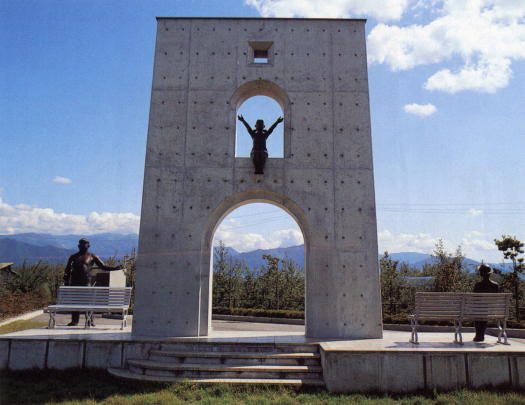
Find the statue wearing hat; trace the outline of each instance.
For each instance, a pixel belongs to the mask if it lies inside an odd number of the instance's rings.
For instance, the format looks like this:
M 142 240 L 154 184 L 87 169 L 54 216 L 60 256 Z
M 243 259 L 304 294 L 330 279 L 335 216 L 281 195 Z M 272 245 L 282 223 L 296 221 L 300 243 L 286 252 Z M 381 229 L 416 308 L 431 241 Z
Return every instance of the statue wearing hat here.
M 96 264 L 98 268 L 108 271 L 121 270 L 122 266 L 106 266 L 97 255 L 96 255 L 88 251 L 90 246 L 89 240 L 83 238 L 79 240 L 78 247 L 79 251 L 69 257 L 64 273 L 64 284 L 70 286 L 92 286 L 94 283 L 90 276 L 91 271 L 94 265 Z M 79 323 L 80 312 L 72 312 L 72 318 L 68 326 L 75 326 Z
M 271 134 L 278 124 L 283 121 L 283 117 L 279 117 L 268 130 L 265 129 L 265 125 L 263 119 L 257 119 L 255 126 L 255 130 L 251 128 L 241 114 L 238 118 L 245 126 L 253 141 L 253 146 L 251 152 L 251 156 L 255 169 L 255 174 L 264 174 L 264 168 L 268 155 L 266 144 L 266 140 Z
M 478 293 L 499 293 L 499 285 L 495 282 L 490 279 L 490 277 L 493 272 L 492 268 L 487 265 L 482 263 L 477 269 L 482 280 L 476 283 L 474 287 L 473 292 Z M 483 342 L 484 340 L 485 331 L 487 327 L 487 321 L 475 321 L 474 324 L 476 332 L 475 336 L 473 340 L 476 342 Z

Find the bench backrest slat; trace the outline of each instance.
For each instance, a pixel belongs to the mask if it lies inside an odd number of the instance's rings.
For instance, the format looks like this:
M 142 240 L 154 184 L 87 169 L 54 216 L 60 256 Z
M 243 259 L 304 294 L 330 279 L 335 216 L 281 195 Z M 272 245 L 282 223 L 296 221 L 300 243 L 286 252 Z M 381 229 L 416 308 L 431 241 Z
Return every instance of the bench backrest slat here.
M 462 312 L 463 298 L 456 293 L 431 293 L 424 292 L 420 293 L 416 293 L 415 302 L 415 313 L 416 317 L 430 319 L 428 318 L 437 319 L 453 319 L 460 318 Z
M 494 319 L 507 319 L 509 315 L 510 297 L 511 293 L 460 293 L 416 292 L 414 316 L 420 319 Z
M 131 298 L 131 287 L 83 287 L 61 286 L 58 293 L 57 302 L 58 305 L 89 305 L 106 306 L 129 306 Z
M 509 314 L 510 293 L 500 293 L 496 294 L 486 293 L 467 293 L 465 296 L 464 317 L 467 319 L 474 318 L 483 318 L 487 317 L 492 318 L 507 318 Z

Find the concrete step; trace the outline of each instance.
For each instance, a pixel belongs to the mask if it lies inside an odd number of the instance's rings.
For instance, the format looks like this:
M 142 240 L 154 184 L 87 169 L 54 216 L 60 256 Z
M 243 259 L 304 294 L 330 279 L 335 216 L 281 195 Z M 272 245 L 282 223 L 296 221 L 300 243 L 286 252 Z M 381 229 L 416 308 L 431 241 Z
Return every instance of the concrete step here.
M 160 382 L 179 382 L 204 383 L 249 384 L 273 384 L 286 385 L 301 386 L 303 385 L 324 387 L 324 382 L 321 378 L 299 379 L 272 379 L 250 378 L 185 378 L 169 376 L 158 376 L 146 375 L 134 373 L 126 369 L 113 368 L 109 368 L 108 371 L 113 376 L 130 380 Z
M 218 357 L 241 358 L 288 358 L 292 359 L 301 358 L 320 358 L 320 355 L 316 353 L 277 353 L 273 352 L 269 353 L 263 352 L 202 352 L 176 351 L 151 350 L 151 354 L 164 356 L 183 357 Z
M 303 365 L 320 366 L 320 355 L 316 353 L 272 353 L 250 352 L 199 352 L 151 350 L 149 359 L 154 361 L 179 363 L 202 364 L 252 365 L 262 364 L 273 365 L 295 365 L 299 366 Z
M 149 360 L 129 359 L 128 365 L 144 369 L 169 370 L 175 371 L 179 370 L 184 371 L 233 372 L 262 372 L 285 373 L 321 373 L 323 369 L 319 366 L 299 366 L 295 365 L 291 366 L 275 365 L 239 365 L 207 364 L 196 364 L 161 362 Z
M 246 352 L 277 353 L 319 353 L 319 346 L 317 343 L 307 344 L 309 343 L 292 344 L 245 342 L 238 342 L 234 343 L 228 342 L 172 342 L 168 343 L 162 343 L 160 349 L 164 351 L 195 352 Z

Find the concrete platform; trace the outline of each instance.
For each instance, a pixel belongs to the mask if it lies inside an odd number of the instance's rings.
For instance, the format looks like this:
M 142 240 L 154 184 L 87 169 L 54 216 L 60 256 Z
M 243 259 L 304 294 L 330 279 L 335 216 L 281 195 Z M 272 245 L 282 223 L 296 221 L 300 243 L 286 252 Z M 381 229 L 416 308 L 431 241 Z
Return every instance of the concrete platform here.
M 436 389 L 445 390 L 463 387 L 507 386 L 525 389 L 525 339 L 509 339 L 509 345 L 497 344 L 497 337 L 487 336 L 484 343 L 472 343 L 473 333 L 464 333 L 464 345 L 454 344 L 452 332 L 420 333 L 420 344 L 409 343 L 410 333 L 401 331 L 384 331 L 384 339 L 371 339 L 349 340 L 309 339 L 304 336 L 304 326 L 292 325 L 214 321 L 214 331 L 209 337 L 181 337 L 163 338 L 132 336 L 130 327 L 120 331 L 118 320 L 102 320 L 97 321 L 97 327 L 89 330 L 78 327 L 59 326 L 54 329 L 35 329 L 0 335 L 0 369 L 56 368 L 81 367 L 106 368 L 110 367 L 123 368 L 128 359 L 146 358 L 151 351 L 175 342 L 184 342 L 196 347 L 201 343 L 218 345 L 225 351 L 239 343 L 265 343 L 278 346 L 309 344 L 319 346 L 325 384 L 329 390 L 340 392 L 362 392 L 370 391 L 393 392 L 408 392 L 424 389 Z

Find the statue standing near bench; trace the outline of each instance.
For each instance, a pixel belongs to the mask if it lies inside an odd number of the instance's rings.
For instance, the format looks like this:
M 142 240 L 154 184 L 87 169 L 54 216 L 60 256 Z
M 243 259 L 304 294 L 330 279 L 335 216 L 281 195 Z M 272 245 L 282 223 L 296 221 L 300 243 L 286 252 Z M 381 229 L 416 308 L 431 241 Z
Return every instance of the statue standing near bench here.
M 473 292 L 478 293 L 499 293 L 499 285 L 495 282 L 490 279 L 490 277 L 493 272 L 492 268 L 485 264 L 481 264 L 477 269 L 482 280 L 476 283 L 474 287 Z M 474 324 L 476 332 L 475 336 L 473 340 L 476 342 L 483 342 L 485 333 L 487 326 L 487 321 L 475 321 Z
M 64 285 L 69 286 L 93 286 L 94 284 L 90 274 L 94 264 L 99 268 L 106 271 L 121 270 L 122 266 L 107 266 L 102 262 L 98 256 L 89 251 L 90 244 L 89 240 L 83 238 L 79 240 L 78 247 L 79 251 L 69 257 L 64 273 Z M 78 325 L 80 314 L 79 312 L 72 312 L 71 322 L 67 326 L 74 326 Z M 92 322 L 91 326 L 95 326 Z
M 237 118 L 243 123 L 247 130 L 253 141 L 253 146 L 250 155 L 254 165 L 255 170 L 255 174 L 264 174 L 264 168 L 268 155 L 266 144 L 266 140 L 271 134 L 278 124 L 282 122 L 284 118 L 279 117 L 268 130 L 264 130 L 265 126 L 263 119 L 257 119 L 255 126 L 255 130 L 251 128 L 241 114 Z

